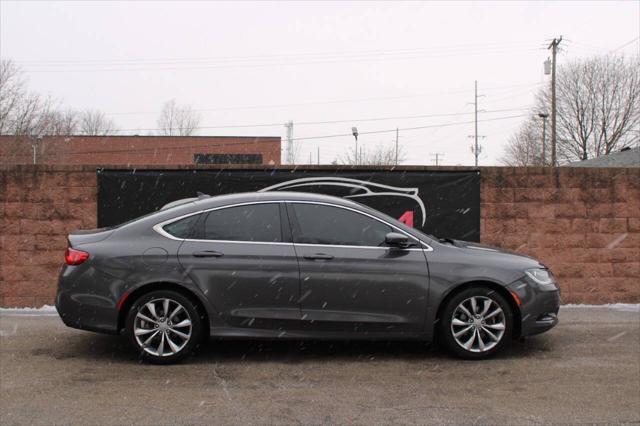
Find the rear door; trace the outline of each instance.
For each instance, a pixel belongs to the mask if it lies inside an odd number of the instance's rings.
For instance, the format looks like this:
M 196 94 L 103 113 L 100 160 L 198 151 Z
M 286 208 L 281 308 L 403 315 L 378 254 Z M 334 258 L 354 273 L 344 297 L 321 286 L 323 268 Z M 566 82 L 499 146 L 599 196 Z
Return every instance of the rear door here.
M 421 332 L 426 314 L 429 279 L 427 263 L 423 250 L 417 241 L 414 247 L 404 249 L 387 247 L 385 243 L 385 234 L 400 231 L 374 217 L 346 207 L 319 203 L 289 202 L 287 208 L 292 225 L 294 242 L 300 266 L 300 301 L 303 318 L 314 329 L 330 332 L 391 332 L 399 331 Z
M 298 323 L 300 318 L 299 300 L 299 269 L 288 225 L 283 227 L 282 215 L 286 214 L 284 204 L 276 202 L 262 202 L 224 207 L 202 213 L 194 238 L 185 240 L 179 251 L 179 259 L 186 272 L 197 283 L 216 310 L 221 313 L 226 324 L 235 327 L 247 327 L 263 329 L 273 329 Z

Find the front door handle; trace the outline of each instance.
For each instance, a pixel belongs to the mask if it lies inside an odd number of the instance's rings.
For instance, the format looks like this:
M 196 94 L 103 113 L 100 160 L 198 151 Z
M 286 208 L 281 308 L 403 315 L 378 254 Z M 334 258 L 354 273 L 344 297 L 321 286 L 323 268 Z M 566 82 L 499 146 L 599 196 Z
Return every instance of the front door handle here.
M 192 256 L 202 258 L 207 257 L 222 257 L 223 255 L 224 254 L 216 251 L 206 250 L 207 251 L 202 251 L 194 252 Z
M 322 253 L 318 253 L 314 254 L 310 254 L 302 256 L 306 259 L 311 260 L 330 260 L 334 258 L 334 256 Z

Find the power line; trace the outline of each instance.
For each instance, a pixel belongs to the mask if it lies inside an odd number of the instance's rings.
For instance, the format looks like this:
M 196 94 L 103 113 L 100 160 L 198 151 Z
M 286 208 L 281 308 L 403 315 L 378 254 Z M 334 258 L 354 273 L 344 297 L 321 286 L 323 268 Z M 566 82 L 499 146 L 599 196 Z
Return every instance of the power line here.
M 452 45 L 445 45 L 425 47 L 394 49 L 368 49 L 356 51 L 310 52 L 286 53 L 275 53 L 255 55 L 217 56 L 208 57 L 168 58 L 121 59 L 83 59 L 21 60 L 22 63 L 45 63 L 122 63 L 133 62 L 137 63 L 158 62 L 164 63 L 169 62 L 218 61 L 270 58 L 322 56 L 351 55 L 395 53 L 448 50 L 473 49 L 484 48 L 509 47 L 518 48 L 524 45 L 532 45 L 538 42 L 534 40 L 527 41 L 516 41 L 504 43 L 475 43 Z
M 218 144 L 186 145 L 182 145 L 170 147 L 155 147 L 135 149 L 107 150 L 99 151 L 71 152 L 65 154 L 70 155 L 77 155 L 96 154 L 126 152 L 127 153 L 141 152 L 171 150 L 183 150 L 189 148 L 202 148 L 247 145 L 252 145 L 262 143 L 273 143 L 273 141 L 257 141 L 237 142 Z M 359 135 L 392 133 L 399 131 L 410 131 L 431 128 L 436 128 L 470 124 L 475 121 L 465 121 L 463 122 L 448 123 L 402 128 L 397 128 L 382 130 L 363 132 L 359 132 Z M 338 137 L 353 137 L 353 133 L 338 134 L 292 138 L 293 141 L 337 138 Z M 478 121 L 482 122 L 498 121 L 523 117 L 527 114 L 519 114 L 515 115 L 492 118 Z
M 460 93 L 466 93 L 470 90 L 467 88 L 453 88 L 436 92 L 426 92 L 409 95 L 382 97 L 356 98 L 337 100 L 282 104 L 256 105 L 199 109 L 195 109 L 192 111 L 199 112 L 228 111 L 233 110 L 260 109 L 268 109 L 296 106 L 323 105 L 359 102 L 366 102 L 382 100 L 390 100 L 416 98 L 428 96 L 430 97 L 438 95 L 448 95 Z M 493 90 L 502 91 L 505 89 L 520 87 L 529 87 L 538 86 L 543 83 L 528 83 L 521 84 L 498 86 L 485 88 L 485 90 Z M 127 112 L 107 112 L 106 115 L 146 115 L 159 114 L 160 111 L 132 111 Z
M 430 114 L 403 116 L 381 117 L 372 118 L 350 119 L 319 121 L 296 122 L 295 126 L 306 125 L 335 124 L 357 122 L 382 121 L 406 119 L 429 118 L 468 115 L 474 113 L 469 112 L 465 113 L 448 113 Z M 194 127 L 195 130 L 218 129 L 258 128 L 261 127 L 281 127 L 283 123 L 270 123 L 266 124 L 245 124 L 235 125 L 213 126 L 200 126 Z M 163 129 L 157 128 L 132 128 L 128 129 L 117 129 L 113 132 L 128 132 L 151 131 L 158 131 Z M 489 113 L 520 111 L 529 110 L 524 107 L 522 108 L 515 108 L 479 111 L 482 113 Z M 290 124 L 286 123 L 285 128 Z
M 95 64 L 90 63 L 86 64 L 76 63 L 75 66 L 80 68 L 69 68 L 70 63 L 43 64 L 50 67 L 59 65 L 63 68 L 39 69 L 29 69 L 29 72 L 39 73 L 48 72 L 92 72 L 115 71 L 155 71 L 168 70 L 177 71 L 184 70 L 238 68 L 257 68 L 275 66 L 306 65 L 357 62 L 367 62 L 385 60 L 405 60 L 450 57 L 484 54 L 499 54 L 515 52 L 520 53 L 526 51 L 538 50 L 535 48 L 510 47 L 506 48 L 492 48 L 486 49 L 476 47 L 450 53 L 445 52 L 429 54 L 416 52 L 390 52 L 341 55 L 315 60 L 300 60 L 296 57 L 292 57 L 288 60 L 279 57 L 276 62 L 254 63 L 241 63 L 247 59 L 234 59 L 236 63 L 230 63 L 229 59 L 219 60 L 208 60 L 211 64 L 201 62 L 196 65 L 187 65 L 192 62 L 183 62 L 184 66 L 179 62 L 166 62 L 144 63 L 127 62 L 119 63 L 98 63 L 97 66 L 111 66 L 107 68 L 92 68 Z M 40 67 L 36 62 L 30 65 L 24 64 L 28 67 Z

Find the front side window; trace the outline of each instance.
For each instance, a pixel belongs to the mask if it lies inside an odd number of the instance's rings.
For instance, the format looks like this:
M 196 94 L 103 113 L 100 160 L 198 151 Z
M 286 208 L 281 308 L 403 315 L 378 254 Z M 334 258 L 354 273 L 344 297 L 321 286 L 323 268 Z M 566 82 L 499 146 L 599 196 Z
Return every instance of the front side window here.
M 280 206 L 274 202 L 267 204 L 255 204 L 225 208 L 209 212 L 204 222 L 204 238 L 208 240 L 216 240 L 262 242 L 282 242 L 280 211 Z
M 359 213 L 341 208 L 315 204 L 301 204 L 292 204 L 297 226 L 294 230 L 294 242 L 310 244 L 365 246 L 384 246 L 386 234 L 393 231 L 391 227 L 379 221 Z

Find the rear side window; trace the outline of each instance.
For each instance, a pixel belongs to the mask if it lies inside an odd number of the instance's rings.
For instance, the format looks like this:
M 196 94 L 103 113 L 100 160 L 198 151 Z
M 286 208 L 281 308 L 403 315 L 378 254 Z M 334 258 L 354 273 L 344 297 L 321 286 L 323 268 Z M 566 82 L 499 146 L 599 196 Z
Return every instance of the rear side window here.
M 204 225 L 204 239 L 211 240 L 241 241 L 258 242 L 282 242 L 280 206 L 276 203 L 238 206 L 211 211 L 207 216 Z
M 312 204 L 301 204 L 292 204 L 298 228 L 294 232 L 294 242 L 310 244 L 363 246 L 384 246 L 386 234 L 393 231 L 391 227 L 379 221 L 358 213 L 348 210 L 331 206 Z
M 196 214 L 180 220 L 171 223 L 163 227 L 164 231 L 177 238 L 181 238 L 185 239 L 191 237 L 193 232 L 194 226 L 200 216 L 201 215 Z

